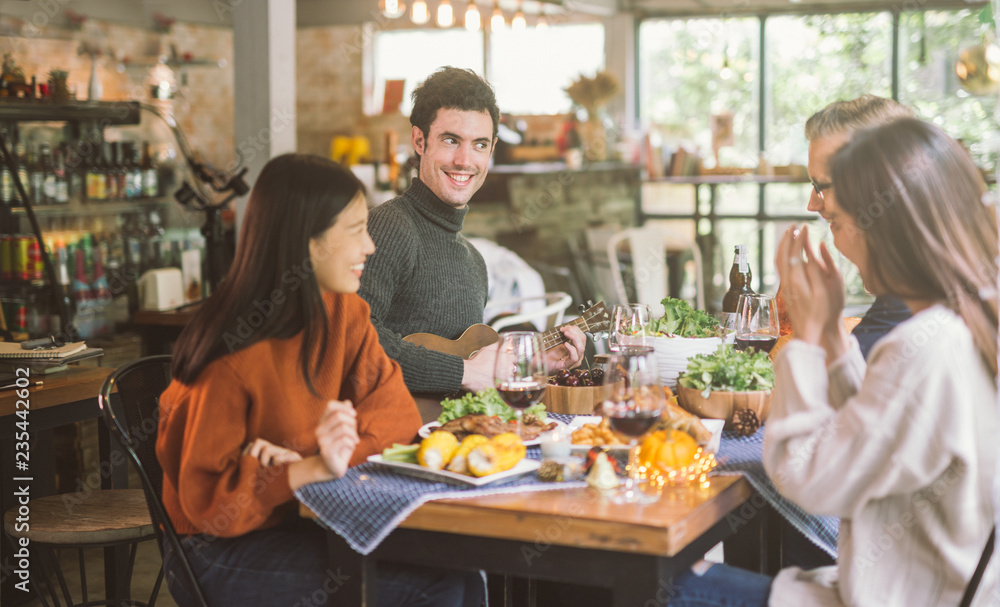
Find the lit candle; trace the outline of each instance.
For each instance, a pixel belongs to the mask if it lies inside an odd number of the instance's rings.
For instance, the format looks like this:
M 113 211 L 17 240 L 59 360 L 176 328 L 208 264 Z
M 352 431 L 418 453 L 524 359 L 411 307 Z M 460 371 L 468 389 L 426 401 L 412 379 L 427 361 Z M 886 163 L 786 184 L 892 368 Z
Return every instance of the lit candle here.
M 570 455 L 571 451 L 571 443 L 568 436 L 558 430 L 554 430 L 541 435 L 541 453 L 543 458 L 549 458 L 566 457 Z

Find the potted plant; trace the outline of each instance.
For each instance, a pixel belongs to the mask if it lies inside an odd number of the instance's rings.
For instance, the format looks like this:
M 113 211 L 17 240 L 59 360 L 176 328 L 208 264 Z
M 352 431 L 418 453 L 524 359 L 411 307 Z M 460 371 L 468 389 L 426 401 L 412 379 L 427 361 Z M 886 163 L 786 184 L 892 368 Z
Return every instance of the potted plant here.
M 584 108 L 587 113 L 587 121 L 581 125 L 580 133 L 583 145 L 585 159 L 592 162 L 607 160 L 607 143 L 606 130 L 600 114 L 603 109 L 620 91 L 620 85 L 617 78 L 608 71 L 599 71 L 592 77 L 588 77 L 582 74 L 565 89 L 572 101 L 577 105 Z
M 67 81 L 68 77 L 68 71 L 54 68 L 49 71 L 49 79 L 50 95 L 53 101 L 60 102 L 68 101 L 70 98 L 70 92 Z

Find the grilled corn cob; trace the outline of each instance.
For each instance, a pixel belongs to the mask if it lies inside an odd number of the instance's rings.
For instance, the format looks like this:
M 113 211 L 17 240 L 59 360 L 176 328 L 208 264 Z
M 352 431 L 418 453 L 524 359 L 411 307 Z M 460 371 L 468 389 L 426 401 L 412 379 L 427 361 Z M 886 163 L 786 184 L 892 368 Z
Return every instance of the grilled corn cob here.
M 503 433 L 496 436 L 488 442 L 472 449 L 467 456 L 467 465 L 472 475 L 479 477 L 507 470 L 515 466 L 526 455 L 526 449 L 519 437 L 513 433 Z
M 444 431 L 434 431 L 421 442 L 417 455 L 417 460 L 420 465 L 435 470 L 441 470 L 448 464 L 458 447 L 458 441 L 454 434 Z
M 464 439 L 455 452 L 447 466 L 447 470 L 453 472 L 461 474 L 470 475 L 467 463 L 467 456 L 474 448 L 483 444 L 489 443 L 489 439 L 485 436 L 478 434 L 471 434 Z

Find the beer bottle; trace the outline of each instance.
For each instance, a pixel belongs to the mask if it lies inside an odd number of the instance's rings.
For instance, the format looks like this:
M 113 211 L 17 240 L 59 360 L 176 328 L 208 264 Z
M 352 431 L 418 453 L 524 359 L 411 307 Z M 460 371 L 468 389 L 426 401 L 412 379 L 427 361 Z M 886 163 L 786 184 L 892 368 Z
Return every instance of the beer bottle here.
M 741 295 L 754 292 L 751 286 L 752 275 L 749 264 L 747 247 L 744 243 L 735 247 L 734 261 L 729 274 L 729 289 L 724 296 L 722 301 L 723 323 L 727 329 L 735 329 L 735 317 L 739 300 Z

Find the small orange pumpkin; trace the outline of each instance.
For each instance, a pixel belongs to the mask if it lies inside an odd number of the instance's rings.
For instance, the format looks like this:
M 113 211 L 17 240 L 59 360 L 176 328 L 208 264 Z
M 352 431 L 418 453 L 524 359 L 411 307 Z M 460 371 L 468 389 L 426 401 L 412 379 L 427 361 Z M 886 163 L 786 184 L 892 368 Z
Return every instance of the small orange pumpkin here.
M 687 433 L 673 428 L 650 433 L 642 442 L 639 453 L 639 463 L 646 468 L 657 468 L 666 472 L 685 467 L 691 464 L 698 449 L 697 442 Z

